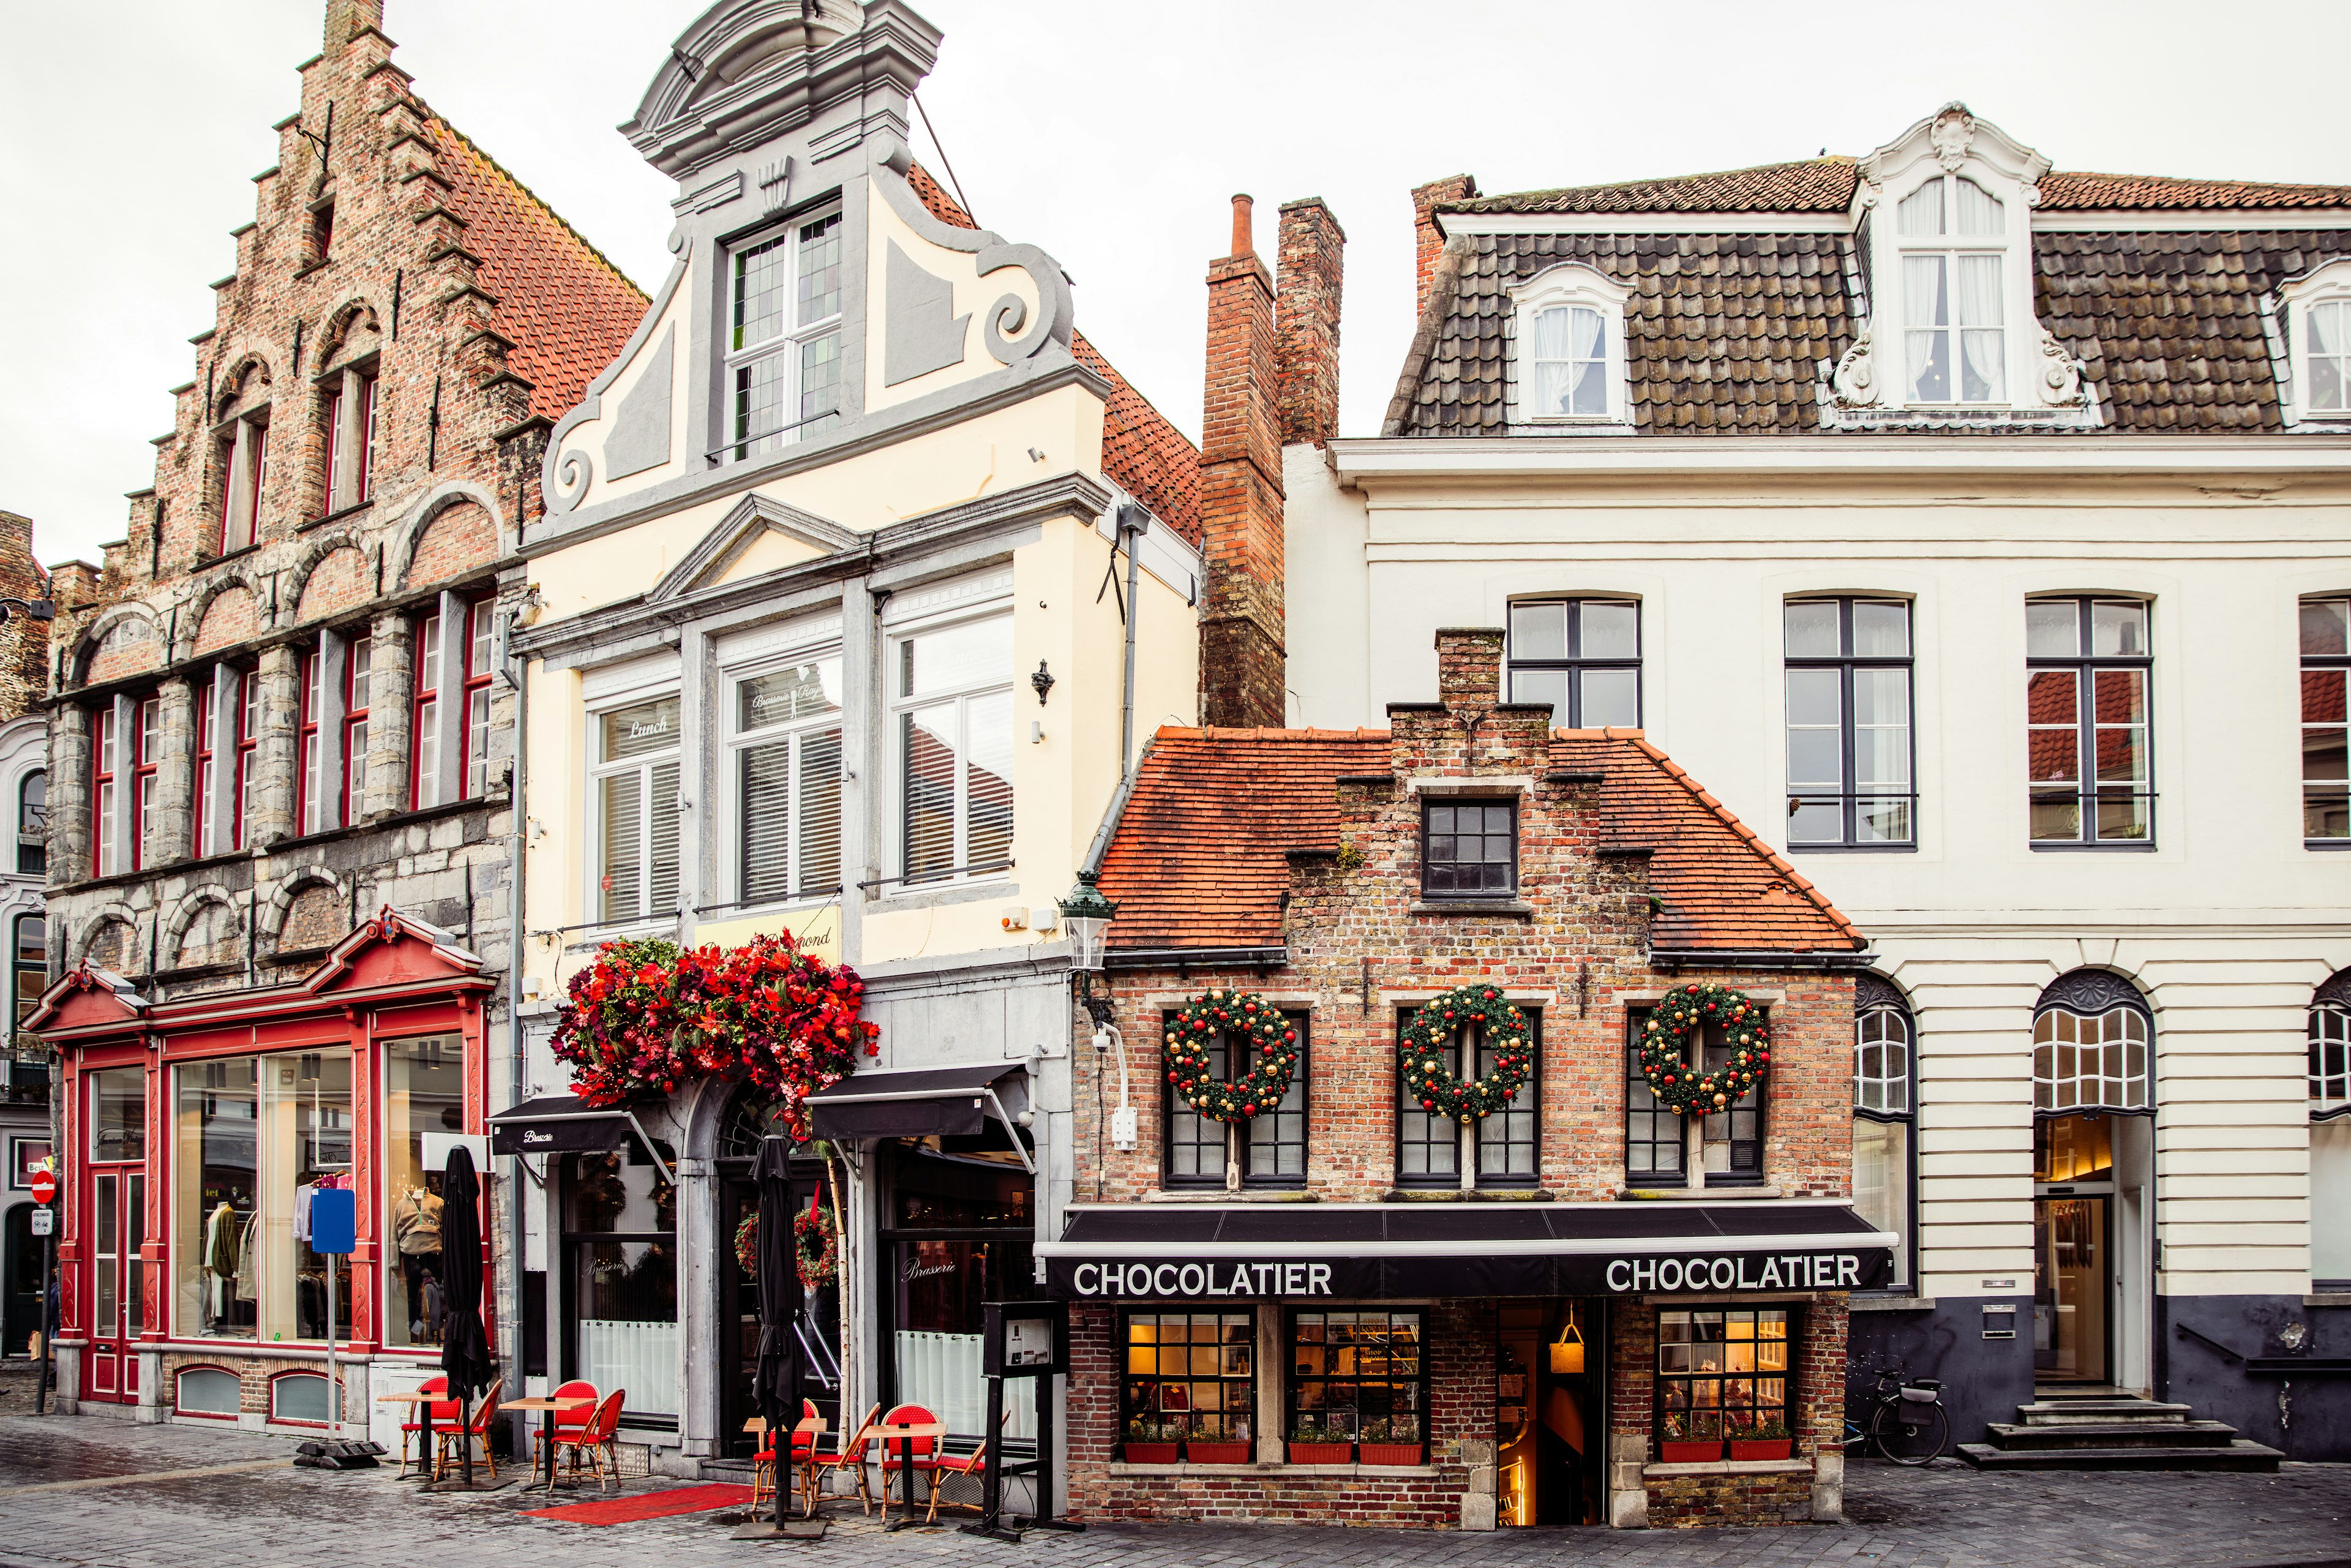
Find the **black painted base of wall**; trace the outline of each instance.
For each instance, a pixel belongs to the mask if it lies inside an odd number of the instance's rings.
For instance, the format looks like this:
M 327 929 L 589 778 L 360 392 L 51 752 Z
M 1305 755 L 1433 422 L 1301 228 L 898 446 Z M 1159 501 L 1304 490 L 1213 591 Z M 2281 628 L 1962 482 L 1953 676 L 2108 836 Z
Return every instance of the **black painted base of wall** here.
M 2351 1358 L 2351 1308 L 2305 1306 L 2296 1296 L 2172 1296 L 2160 1300 L 2158 1397 L 2190 1405 L 2196 1417 L 2230 1423 L 2246 1438 L 2278 1448 L 2293 1460 L 2351 1461 L 2351 1375 L 2247 1371 L 2246 1360 Z M 1938 1298 L 1933 1308 L 1891 1312 L 1855 1311 L 1851 1316 L 1848 1416 L 1866 1426 L 1873 1384 L 1863 1369 L 1875 1364 L 1897 1365 L 1907 1375 L 1941 1378 L 1954 1443 L 1986 1441 L 1989 1422 L 2013 1422 L 2033 1391 L 2030 1297 Z M 2016 1339 L 1985 1340 L 1983 1307 L 1988 1301 L 2015 1305 Z M 2240 1359 L 2234 1361 L 2181 1331 L 2184 1326 L 2231 1349 Z M 2296 1324 L 2302 1326 L 2299 1349 L 2292 1345 Z

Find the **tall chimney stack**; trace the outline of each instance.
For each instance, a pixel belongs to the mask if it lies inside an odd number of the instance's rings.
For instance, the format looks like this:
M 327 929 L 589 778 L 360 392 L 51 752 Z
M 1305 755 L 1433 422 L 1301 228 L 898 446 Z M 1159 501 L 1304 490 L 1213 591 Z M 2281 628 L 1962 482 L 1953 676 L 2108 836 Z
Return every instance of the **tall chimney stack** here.
M 1339 350 L 1344 232 L 1320 197 L 1286 202 L 1280 209 L 1277 262 L 1277 306 L 1276 327 L 1277 402 L 1282 444 L 1323 445 L 1337 434 L 1340 388 Z
M 1283 505 L 1280 430 L 1275 407 L 1276 365 L 1272 280 L 1252 247 L 1250 196 L 1233 197 L 1232 253 L 1210 266 L 1199 491 L 1207 581 L 1201 617 L 1200 691 L 1202 723 L 1216 727 L 1281 727 L 1286 710 Z
M 1479 194 L 1474 175 L 1456 174 L 1414 188 L 1412 193 L 1415 213 L 1416 272 L 1416 320 L 1426 312 L 1435 268 L 1445 241 L 1431 210 L 1437 204 L 1469 199 Z

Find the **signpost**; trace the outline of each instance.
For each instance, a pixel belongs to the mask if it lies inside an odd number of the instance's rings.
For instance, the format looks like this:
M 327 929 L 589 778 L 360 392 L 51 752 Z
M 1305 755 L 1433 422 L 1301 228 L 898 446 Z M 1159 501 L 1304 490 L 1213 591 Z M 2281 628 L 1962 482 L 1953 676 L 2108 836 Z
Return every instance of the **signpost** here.
M 51 1317 L 52 1281 L 55 1270 L 55 1211 L 51 1207 L 57 1194 L 57 1179 L 48 1162 L 31 1173 L 27 1186 L 37 1207 L 33 1216 L 33 1233 L 44 1238 L 42 1270 L 40 1280 L 41 1363 L 37 1385 L 37 1415 L 46 1415 L 46 1396 L 49 1385 L 52 1349 L 56 1328 Z
M 1018 1542 L 1027 1528 L 1083 1531 L 1084 1523 L 1053 1518 L 1054 1376 L 1068 1371 L 1068 1303 L 1058 1301 L 983 1302 L 983 1373 L 988 1380 L 987 1418 L 987 1445 L 981 1519 L 961 1527 L 963 1532 Z M 1007 1378 L 1029 1380 L 1035 1397 L 1036 1457 L 1029 1460 L 1007 1465 L 1003 1455 L 1004 1385 Z M 1032 1477 L 1035 1513 L 1015 1518 L 1010 1528 L 1001 1523 L 1003 1479 L 1008 1475 Z

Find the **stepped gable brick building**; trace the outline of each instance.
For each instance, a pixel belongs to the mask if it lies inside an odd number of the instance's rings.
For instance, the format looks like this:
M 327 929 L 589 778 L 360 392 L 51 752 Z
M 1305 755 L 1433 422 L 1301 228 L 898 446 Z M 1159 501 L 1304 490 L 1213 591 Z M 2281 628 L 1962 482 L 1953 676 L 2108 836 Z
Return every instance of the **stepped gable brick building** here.
M 59 568 L 50 666 L 49 970 L 61 977 L 36 1023 L 68 1047 L 62 1113 L 73 1198 L 63 1245 L 68 1398 L 132 1405 L 147 1415 L 287 1422 L 325 1418 L 323 1263 L 294 1227 L 298 1196 L 340 1179 L 360 1186 L 360 1246 L 338 1295 L 335 1336 L 397 1370 L 434 1343 L 425 1227 L 392 1208 L 430 1203 L 447 1134 L 479 1130 L 495 1035 L 490 1008 L 511 929 L 510 686 L 501 666 L 521 525 L 544 512 L 538 482 L 546 434 L 634 329 L 647 299 L 577 232 L 418 96 L 382 30 L 381 0 L 329 0 L 322 52 L 300 67 L 300 97 L 245 226 L 158 453 L 153 487 L 132 496 L 128 529 L 99 564 Z M 371 1407 L 358 1376 L 348 1405 L 363 1422 Z M 355 973 L 378 988 L 352 1000 Z
M 1121 817 L 1099 883 L 1117 906 L 1106 952 L 1124 1062 L 1097 1052 L 1098 1093 L 1076 1092 L 1077 1197 L 1061 1240 L 1042 1246 L 1050 1292 L 1071 1299 L 1070 1497 L 1083 1517 L 1265 1519 L 1491 1529 L 1499 1524 L 1770 1522 L 1834 1516 L 1840 1501 L 1846 1295 L 1890 1266 L 1890 1241 L 1850 1209 L 1849 1031 L 1863 938 L 1830 902 L 1637 731 L 1552 729 L 1547 707 L 1502 702 L 1501 630 L 1438 630 L 1439 702 L 1389 705 L 1387 730 L 1162 728 Z M 1761 1084 L 1705 1118 L 1663 1113 L 1625 1054 L 1650 1012 L 1707 982 L 1737 988 L 1769 1019 L 1771 1061 Z M 1493 1114 L 1454 1122 L 1404 1088 L 1400 1047 L 1418 1011 L 1460 986 L 1498 993 L 1529 1017 L 1533 1068 Z M 1302 1062 L 1280 1101 L 1225 1124 L 1196 1112 L 1162 1043 L 1196 998 L 1236 1010 L 1251 995 L 1279 1010 Z M 1463 1020 L 1437 1052 L 1465 1079 L 1495 1072 L 1501 1043 Z M 1681 1364 L 1657 1351 L 1734 1341 L 1746 1364 Z M 1249 1048 L 1219 1030 L 1209 1076 L 1238 1080 Z M 1761 1436 L 1770 1454 L 1724 1456 L 1724 1444 Z M 1713 1442 L 1695 1458 L 1670 1445 Z

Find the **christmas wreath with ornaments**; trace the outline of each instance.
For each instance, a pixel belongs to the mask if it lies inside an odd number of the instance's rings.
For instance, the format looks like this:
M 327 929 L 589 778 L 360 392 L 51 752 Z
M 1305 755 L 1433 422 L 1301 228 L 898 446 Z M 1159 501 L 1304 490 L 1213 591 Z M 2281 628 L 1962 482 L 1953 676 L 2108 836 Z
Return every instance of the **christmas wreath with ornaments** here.
M 1740 991 L 1709 982 L 1682 986 L 1668 992 L 1649 1015 L 1640 1040 L 1640 1062 L 1645 1078 L 1660 1105 L 1686 1116 L 1726 1110 L 1742 1095 L 1762 1084 L 1770 1063 L 1770 1039 L 1760 1007 Z M 1704 1029 L 1710 1024 L 1723 1027 L 1729 1057 L 1719 1068 L 1704 1068 Z
M 1534 1064 L 1531 1032 L 1527 1017 L 1491 986 L 1464 986 L 1443 993 L 1419 1007 L 1403 1030 L 1398 1054 L 1405 1090 L 1424 1110 L 1466 1125 L 1505 1109 L 1527 1082 Z M 1453 1034 L 1473 1022 L 1480 1028 L 1480 1040 L 1495 1056 L 1494 1071 L 1466 1082 L 1445 1066 L 1444 1052 Z
M 1277 1008 L 1255 993 L 1214 988 L 1193 999 L 1167 1021 L 1163 1039 L 1163 1058 L 1168 1082 L 1192 1110 L 1204 1117 L 1224 1124 L 1240 1123 L 1277 1108 L 1290 1089 L 1299 1063 L 1297 1029 Z M 1232 1079 L 1217 1079 L 1208 1070 L 1208 1051 L 1221 1035 L 1227 1040 L 1228 1065 L 1247 1064 L 1246 1070 Z
M 804 1289 L 815 1291 L 836 1281 L 839 1263 L 838 1235 L 829 1217 L 820 1207 L 801 1210 L 793 1218 L 797 1273 Z M 733 1241 L 736 1259 L 747 1276 L 756 1280 L 758 1270 L 758 1217 L 756 1211 L 747 1214 L 737 1227 Z

